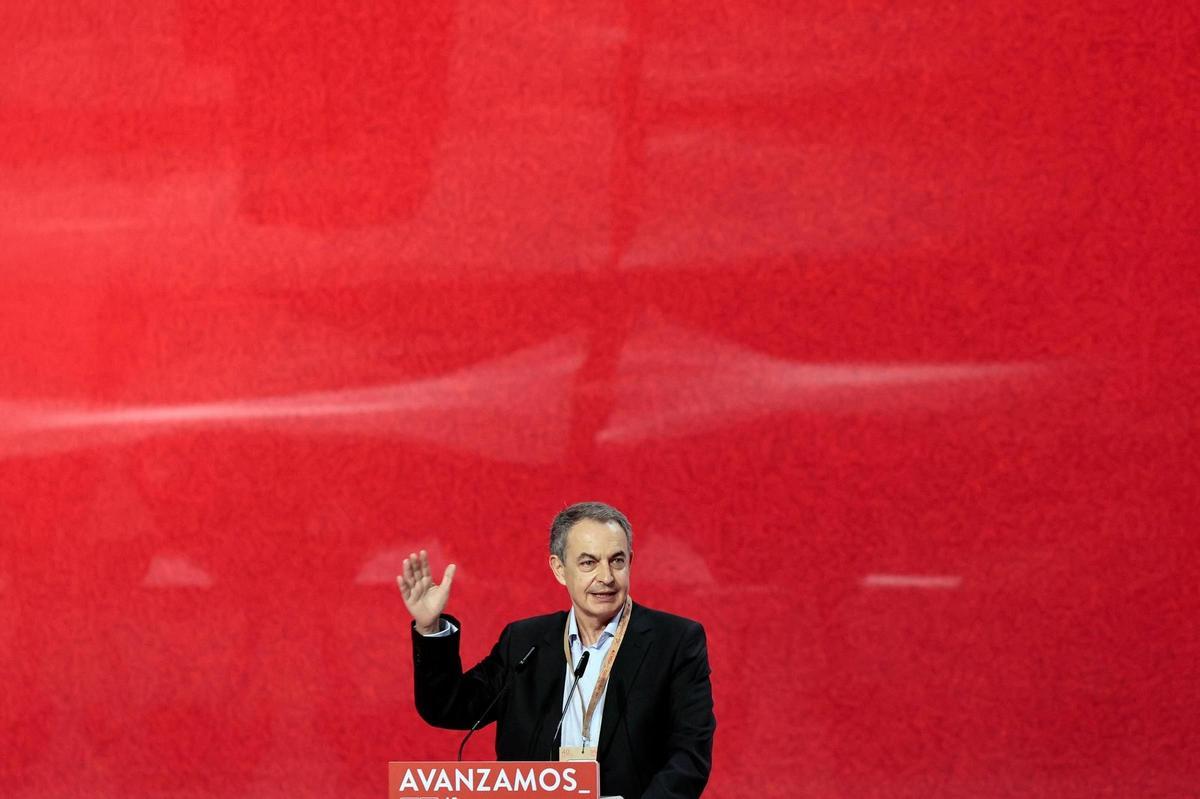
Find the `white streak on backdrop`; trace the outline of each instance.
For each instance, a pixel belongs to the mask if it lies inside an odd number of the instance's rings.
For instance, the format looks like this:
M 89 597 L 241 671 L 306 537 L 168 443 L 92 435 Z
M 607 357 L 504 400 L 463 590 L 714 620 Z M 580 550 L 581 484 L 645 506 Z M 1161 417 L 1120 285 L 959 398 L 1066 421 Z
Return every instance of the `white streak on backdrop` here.
M 284 396 L 188 403 L 93 407 L 55 403 L 0 403 L 0 457 L 43 454 L 132 441 L 176 430 L 232 427 L 273 429 L 302 434 L 317 433 L 386 436 L 428 442 L 498 460 L 528 463 L 556 462 L 562 458 L 569 437 L 571 381 L 585 359 L 582 342 L 569 335 L 443 376 L 382 386 L 301 393 Z
M 776 413 L 807 412 L 824 414 L 865 411 L 901 412 L 912 409 L 946 412 L 974 402 L 985 395 L 1018 396 L 1027 392 L 1032 377 L 1048 370 L 1046 366 L 1027 362 L 939 363 L 811 363 L 778 358 L 671 322 L 654 313 L 647 313 L 627 343 L 617 364 L 617 400 L 607 424 L 596 436 L 600 443 L 624 443 L 700 433 Z
M 154 435 L 189 429 L 266 429 L 301 435 L 333 434 L 387 437 L 423 442 L 503 462 L 542 464 L 561 462 L 568 453 L 577 375 L 587 357 L 583 338 L 569 333 L 538 345 L 441 376 L 379 386 L 303 392 L 292 395 L 196 402 L 95 407 L 52 402 L 0 403 L 0 458 L 44 454 L 133 441 Z M 728 340 L 670 322 L 657 313 L 649 311 L 624 346 L 615 373 L 614 380 L 616 400 L 610 416 L 595 435 L 599 444 L 624 444 L 707 432 L 778 413 L 903 412 L 909 410 L 944 412 L 973 406 L 984 396 L 1006 399 L 1028 395 L 1033 379 L 1051 367 L 1028 362 L 940 363 L 811 363 L 778 358 Z
M 214 581 L 211 575 L 203 568 L 186 556 L 159 554 L 154 556 L 142 581 L 143 587 L 156 588 L 176 588 L 180 587 L 211 588 Z
M 861 583 L 864 588 L 875 588 L 902 589 L 906 588 L 940 590 L 950 590 L 960 588 L 962 581 L 961 576 L 945 575 L 914 575 L 892 574 L 870 574 L 862 579 Z

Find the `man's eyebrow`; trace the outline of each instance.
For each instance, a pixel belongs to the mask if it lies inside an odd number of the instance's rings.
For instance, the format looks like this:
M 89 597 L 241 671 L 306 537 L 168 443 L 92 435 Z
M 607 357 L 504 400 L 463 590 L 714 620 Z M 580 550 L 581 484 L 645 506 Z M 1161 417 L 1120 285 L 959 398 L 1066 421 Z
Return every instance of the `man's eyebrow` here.
M 594 554 L 589 553 L 581 553 L 577 556 L 577 560 L 587 559 L 600 560 L 600 557 Z M 609 556 L 610 558 L 623 557 L 627 557 L 626 551 L 622 549 Z

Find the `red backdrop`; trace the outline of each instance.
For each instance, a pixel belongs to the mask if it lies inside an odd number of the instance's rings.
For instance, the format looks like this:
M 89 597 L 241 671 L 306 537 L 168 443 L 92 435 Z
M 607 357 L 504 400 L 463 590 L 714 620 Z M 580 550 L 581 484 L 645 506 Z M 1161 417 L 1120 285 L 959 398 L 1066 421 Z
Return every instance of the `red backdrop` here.
M 1191 3 L 916 2 L 442 3 L 49 0 L 0 6 L 0 772 L 0 794 L 13 797 L 380 797 L 388 760 L 450 757 L 458 735 L 425 728 L 412 709 L 407 617 L 392 580 L 405 553 L 420 546 L 460 566 L 452 609 L 465 620 L 465 655 L 481 657 L 507 620 L 566 606 L 545 565 L 547 523 L 565 503 L 599 498 L 623 507 L 635 523 L 634 597 L 705 622 L 719 719 L 710 797 L 1191 796 L 1200 784 L 1197 549 L 1198 250 L 1200 21 Z

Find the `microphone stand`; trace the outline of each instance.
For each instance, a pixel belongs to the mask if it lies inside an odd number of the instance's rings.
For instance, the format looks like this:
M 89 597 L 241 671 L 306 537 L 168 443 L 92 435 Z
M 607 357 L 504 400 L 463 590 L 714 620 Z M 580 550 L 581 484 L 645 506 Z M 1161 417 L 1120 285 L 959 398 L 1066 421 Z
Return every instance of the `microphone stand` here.
M 561 714 L 553 736 L 552 741 L 558 737 L 573 695 L 580 679 L 586 670 L 591 651 L 584 650 L 579 662 L 574 671 L 574 678 Z M 552 755 L 551 760 L 557 759 Z
M 458 750 L 457 761 L 461 763 L 466 743 L 482 724 L 484 720 L 511 685 L 511 672 L 521 672 L 535 653 L 537 646 L 533 645 L 518 662 L 506 678 L 505 684 L 503 686 L 469 730 L 461 742 Z

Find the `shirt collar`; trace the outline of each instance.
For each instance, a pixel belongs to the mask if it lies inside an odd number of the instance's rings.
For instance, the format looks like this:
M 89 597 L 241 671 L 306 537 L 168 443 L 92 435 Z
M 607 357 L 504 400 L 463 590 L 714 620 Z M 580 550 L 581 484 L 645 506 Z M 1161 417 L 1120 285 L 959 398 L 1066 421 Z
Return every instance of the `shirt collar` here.
M 625 609 L 623 605 L 619 612 L 611 619 L 602 632 L 597 642 L 597 645 L 604 644 L 610 637 L 614 639 Z M 582 646 L 579 636 L 575 613 L 573 606 L 569 613 L 568 630 L 569 641 L 573 644 L 578 640 Z

